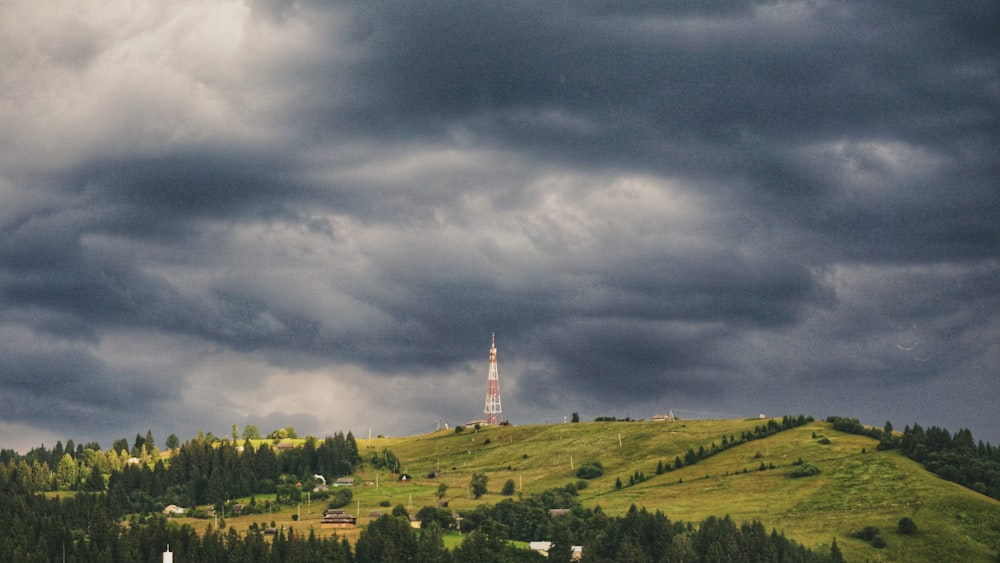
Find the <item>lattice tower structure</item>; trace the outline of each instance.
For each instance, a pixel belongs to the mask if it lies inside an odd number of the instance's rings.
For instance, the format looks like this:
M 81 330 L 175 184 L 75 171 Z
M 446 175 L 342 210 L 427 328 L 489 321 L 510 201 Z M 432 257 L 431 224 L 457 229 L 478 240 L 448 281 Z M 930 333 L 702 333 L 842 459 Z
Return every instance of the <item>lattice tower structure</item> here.
M 491 425 L 497 425 L 503 422 L 497 362 L 497 350 L 495 344 L 495 332 L 492 336 L 490 352 L 487 392 L 484 411 L 484 418 L 487 423 Z

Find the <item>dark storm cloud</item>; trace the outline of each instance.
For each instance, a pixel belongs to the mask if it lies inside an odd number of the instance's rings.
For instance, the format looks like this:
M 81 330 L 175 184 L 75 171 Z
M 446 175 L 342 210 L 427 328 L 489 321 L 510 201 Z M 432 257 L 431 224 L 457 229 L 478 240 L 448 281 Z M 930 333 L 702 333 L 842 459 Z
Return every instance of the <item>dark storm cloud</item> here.
M 673 407 L 740 416 L 780 407 L 823 416 L 828 405 L 851 406 L 849 397 L 826 402 L 836 381 L 921 392 L 951 380 L 961 389 L 995 386 L 1000 285 L 1000 72 L 1000 9 L 992 2 L 685 2 L 350 3 L 254 1 L 66 12 L 15 2 L 0 29 L 0 153 L 0 319 L 4 421 L 51 431 L 132 434 L 136 421 L 182 435 L 205 425 L 295 422 L 316 433 L 376 423 L 405 431 L 404 419 L 476 419 L 489 332 L 498 332 L 508 408 L 517 421 L 539 420 L 569 402 L 618 413 Z M 990 432 L 1000 411 L 966 412 L 957 404 L 885 409 L 919 421 Z M 370 405 L 391 405 L 399 420 L 369 420 Z M 57 407 L 43 406 L 44 390 L 58 384 Z M 114 408 L 122 403 L 142 405 L 138 415 Z

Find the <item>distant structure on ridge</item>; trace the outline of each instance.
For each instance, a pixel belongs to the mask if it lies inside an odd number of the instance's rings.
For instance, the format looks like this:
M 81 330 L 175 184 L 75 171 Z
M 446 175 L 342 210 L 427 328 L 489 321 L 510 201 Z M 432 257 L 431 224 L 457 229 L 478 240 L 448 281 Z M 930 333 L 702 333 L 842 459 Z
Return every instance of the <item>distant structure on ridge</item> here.
M 500 425 L 503 421 L 497 363 L 497 350 L 495 344 L 495 333 L 493 333 L 491 342 L 487 391 L 484 413 L 484 419 L 487 424 L 494 425 Z

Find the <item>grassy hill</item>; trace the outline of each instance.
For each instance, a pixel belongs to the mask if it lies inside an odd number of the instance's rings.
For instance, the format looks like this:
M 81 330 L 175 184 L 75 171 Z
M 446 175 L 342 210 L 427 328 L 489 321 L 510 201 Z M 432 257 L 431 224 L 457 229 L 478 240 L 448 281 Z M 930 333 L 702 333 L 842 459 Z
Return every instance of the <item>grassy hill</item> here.
M 818 421 L 734 447 L 689 466 L 656 476 L 657 463 L 671 464 L 676 456 L 683 458 L 689 447 L 695 450 L 753 430 L 762 420 L 738 420 L 653 422 L 607 422 L 482 428 L 463 432 L 443 431 L 413 437 L 358 440 L 364 457 L 388 447 L 402 462 L 403 469 L 414 478 L 405 484 L 390 480 L 391 475 L 379 475 L 379 487 L 361 485 L 354 493 L 364 510 L 382 500 L 414 508 L 435 504 L 439 483 L 447 484 L 451 508 L 471 507 L 504 499 L 498 493 L 506 480 L 513 479 L 520 494 L 528 495 L 576 481 L 575 469 L 583 462 L 597 460 L 606 468 L 603 476 L 592 480 L 578 496 L 585 506 L 600 505 L 608 514 L 622 514 L 633 504 L 663 511 L 671 519 L 697 522 L 708 516 L 729 514 L 738 522 L 755 518 L 809 547 L 828 545 L 834 537 L 849 560 L 897 561 L 994 560 L 1000 548 L 1000 502 L 940 479 L 897 452 L 877 452 L 874 439 L 834 431 L 828 423 Z M 467 490 L 473 472 L 487 472 L 491 493 L 476 501 Z M 888 546 L 880 550 L 850 535 L 867 526 L 878 527 Z M 799 459 L 821 469 L 818 475 L 801 478 L 789 477 Z M 918 525 L 918 533 L 909 537 L 896 534 L 896 526 L 905 515 Z M 616 489 L 615 482 L 619 477 L 625 483 L 638 471 L 648 478 L 639 484 Z M 375 473 L 362 471 L 360 479 L 375 481 Z M 431 470 L 441 468 L 440 478 L 427 478 Z M 759 471 L 761 464 L 775 468 Z
M 672 520 L 698 522 L 711 515 L 730 515 L 737 523 L 756 519 L 810 548 L 827 548 L 834 537 L 848 561 L 994 561 L 1000 549 L 1000 502 L 936 477 L 896 451 L 877 452 L 875 439 L 834 431 L 829 423 L 817 421 L 727 449 L 698 463 L 657 475 L 658 463 L 672 465 L 676 456 L 736 438 L 766 421 L 748 420 L 603 422 L 491 427 L 457 433 L 450 429 L 413 437 L 358 439 L 358 444 L 365 461 L 387 448 L 402 462 L 402 470 L 413 477 L 404 483 L 384 470 L 376 472 L 368 462 L 359 472 L 349 512 L 358 513 L 360 526 L 367 525 L 369 510 L 392 510 L 379 504 L 407 506 L 411 513 L 438 502 L 437 491 L 442 483 L 448 486 L 449 508 L 458 510 L 505 499 L 499 492 L 507 480 L 514 480 L 518 495 L 526 496 L 579 481 L 575 471 L 583 462 L 600 461 L 606 471 L 579 492 L 579 500 L 587 507 L 600 506 L 607 514 L 623 514 L 632 505 L 661 510 Z M 276 520 L 279 526 L 318 527 L 324 505 L 313 503 L 267 516 L 252 516 L 254 521 Z M 869 525 L 879 528 L 887 546 L 879 549 L 851 535 Z M 490 493 L 477 500 L 468 492 L 472 473 L 487 473 Z M 916 522 L 919 531 L 910 537 L 896 534 L 897 523 L 905 516 Z M 790 478 L 799 461 L 818 467 L 821 473 L 808 477 Z M 616 489 L 617 478 L 627 485 L 631 475 L 644 473 L 646 481 Z M 246 523 L 231 518 L 228 523 L 241 529 Z M 441 470 L 438 478 L 427 476 L 435 468 Z M 191 521 L 203 527 L 206 521 Z

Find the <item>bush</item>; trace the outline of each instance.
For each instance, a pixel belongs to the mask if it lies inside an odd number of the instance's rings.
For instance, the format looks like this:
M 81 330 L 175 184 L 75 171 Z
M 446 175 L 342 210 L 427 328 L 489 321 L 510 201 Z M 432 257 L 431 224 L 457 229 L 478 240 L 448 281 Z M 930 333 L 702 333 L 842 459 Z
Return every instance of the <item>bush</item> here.
M 576 473 L 576 476 L 581 479 L 593 479 L 602 476 L 604 469 L 600 461 L 589 461 L 582 464 L 578 469 Z
M 899 521 L 897 529 L 897 533 L 904 535 L 911 535 L 917 533 L 917 527 L 915 523 L 910 517 L 904 517 Z
M 352 500 L 353 494 L 350 488 L 344 487 L 337 487 L 332 494 L 328 506 L 330 508 L 341 508 L 349 504 Z
M 855 532 L 852 536 L 858 539 L 861 539 L 870 543 L 874 548 L 881 549 L 887 546 L 885 539 L 881 535 L 880 530 L 874 526 L 867 526 L 859 532 Z
M 799 478 L 811 476 L 819 474 L 822 471 L 817 467 L 807 463 L 803 463 L 797 466 L 795 470 L 790 473 L 790 477 L 795 478 Z

